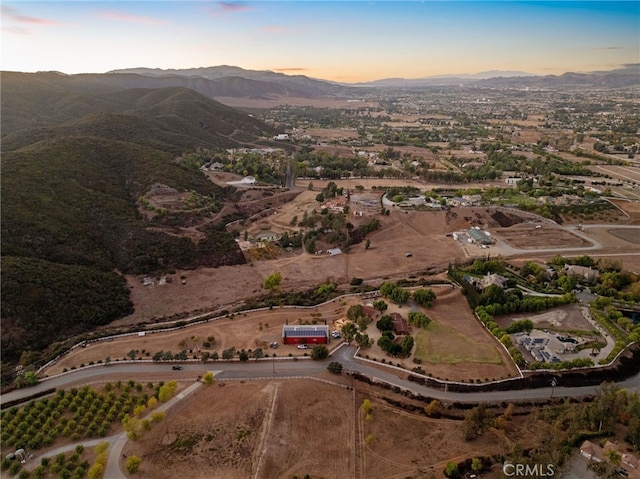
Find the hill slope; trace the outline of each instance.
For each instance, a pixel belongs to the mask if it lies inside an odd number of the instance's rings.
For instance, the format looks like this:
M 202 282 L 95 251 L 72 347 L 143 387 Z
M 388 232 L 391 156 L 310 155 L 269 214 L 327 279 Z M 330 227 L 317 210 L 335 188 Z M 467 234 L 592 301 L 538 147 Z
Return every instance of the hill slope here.
M 172 269 L 245 262 L 233 238 L 215 223 L 195 235 L 185 235 L 183 230 L 216 214 L 233 190 L 212 184 L 197 168 L 178 162 L 176 156 L 203 147 L 212 150 L 270 143 L 264 136 L 276 133 L 270 126 L 186 88 L 140 89 L 119 90 L 102 86 L 93 89 L 75 83 L 72 77 L 49 73 L 40 75 L 2 74 L 2 204 L 1 219 L 2 275 L 2 341 L 3 361 L 16 361 L 25 347 L 40 349 L 50 343 L 110 321 L 131 312 L 127 289 L 119 273 L 148 274 Z M 147 212 L 140 198 L 159 185 L 185 198 L 179 210 Z M 197 206 L 188 202 L 195 197 Z

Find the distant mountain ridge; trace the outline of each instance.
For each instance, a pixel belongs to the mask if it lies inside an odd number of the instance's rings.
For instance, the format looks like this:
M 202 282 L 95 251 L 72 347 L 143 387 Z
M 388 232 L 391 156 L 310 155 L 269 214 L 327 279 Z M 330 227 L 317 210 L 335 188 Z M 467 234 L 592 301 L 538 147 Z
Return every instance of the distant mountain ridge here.
M 284 93 L 273 85 L 287 88 L 285 95 L 307 97 L 314 97 L 344 95 L 355 88 L 370 87 L 392 87 L 410 88 L 457 85 L 474 86 L 499 86 L 508 88 L 529 87 L 551 88 L 596 86 L 603 88 L 617 88 L 640 84 L 639 65 L 630 64 L 614 70 L 583 73 L 575 73 L 569 72 L 562 75 L 551 75 L 541 76 L 521 71 L 505 70 L 493 70 L 470 74 L 448 74 L 409 79 L 405 78 L 387 78 L 367 82 L 347 83 L 337 83 L 296 74 L 292 76 L 266 70 L 261 71 L 249 70 L 229 65 L 184 69 L 174 69 L 134 68 L 115 70 L 106 73 L 116 75 L 140 75 L 150 78 L 179 80 L 185 82 L 187 78 L 194 83 L 197 79 L 205 79 L 220 84 L 230 85 L 230 78 L 250 80 L 258 82 L 235 89 L 229 89 L 223 94 L 218 94 L 209 87 L 208 92 L 195 88 L 203 93 L 213 96 L 247 96 L 247 90 L 251 87 L 255 88 L 254 94 L 269 95 L 279 95 Z

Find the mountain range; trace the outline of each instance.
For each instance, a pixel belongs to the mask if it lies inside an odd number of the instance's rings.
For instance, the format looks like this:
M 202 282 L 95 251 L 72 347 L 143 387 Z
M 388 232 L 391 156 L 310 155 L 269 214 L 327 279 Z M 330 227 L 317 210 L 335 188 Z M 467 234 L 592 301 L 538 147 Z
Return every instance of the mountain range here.
M 348 83 L 339 83 L 310 78 L 302 75 L 291 76 L 270 71 L 247 70 L 233 66 L 219 66 L 199 68 L 166 70 L 146 68 L 137 68 L 113 70 L 104 75 L 140 75 L 147 78 L 169 80 L 177 82 L 213 97 L 234 96 L 242 96 L 256 98 L 269 98 L 277 95 L 310 98 L 345 95 L 357 88 L 367 87 L 388 88 L 414 88 L 434 86 L 463 85 L 470 87 L 539 88 L 559 88 L 582 87 L 615 88 L 631 86 L 640 84 L 640 64 L 631 64 L 614 70 L 583 73 L 566 73 L 562 75 L 552 75 L 540 76 L 520 71 L 508 71 L 494 70 L 472 74 L 456 74 L 431 76 L 413 79 L 399 78 L 387 78 L 368 82 Z M 212 84 L 206 84 L 201 80 L 208 80 Z M 245 83 L 251 79 L 252 83 Z

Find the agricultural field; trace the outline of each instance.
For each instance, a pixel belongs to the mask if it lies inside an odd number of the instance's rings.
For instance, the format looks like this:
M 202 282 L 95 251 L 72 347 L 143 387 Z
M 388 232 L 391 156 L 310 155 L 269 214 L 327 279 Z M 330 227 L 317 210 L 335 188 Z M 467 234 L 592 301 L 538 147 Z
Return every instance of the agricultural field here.
M 97 388 L 88 386 L 66 390 L 59 390 L 51 396 L 31 401 L 21 406 L 16 406 L 3 410 L 0 420 L 3 459 L 1 466 L 2 470 L 17 471 L 16 464 L 20 465 L 19 460 L 9 461 L 5 456 L 20 448 L 25 449 L 30 456 L 46 456 L 51 451 L 63 447 L 109 436 L 121 430 L 121 420 L 127 415 L 139 415 L 149 407 L 153 408 L 158 403 L 157 396 L 162 397 L 161 384 L 118 381 L 114 383 L 106 383 Z M 83 447 L 75 448 L 75 454 L 57 454 L 55 460 L 45 460 L 38 467 L 32 462 L 24 466 L 34 470 L 34 477 L 59 477 L 54 474 L 67 470 L 63 475 L 70 477 L 83 477 L 89 466 L 90 455 L 85 452 Z M 148 419 L 149 425 L 162 418 L 151 415 Z
M 123 453 L 141 457 L 140 474 L 158 479 L 175 477 L 187 466 L 192 478 L 231 478 L 264 477 L 283 479 L 308 475 L 313 478 L 337 479 L 354 476 L 375 479 L 414 477 L 426 474 L 441 478 L 447 461 L 496 455 L 507 451 L 516 440 L 523 448 L 539 439 L 528 417 L 514 417 L 504 423 L 501 430 L 494 430 L 472 441 L 464 441 L 461 420 L 428 417 L 423 413 L 406 411 L 378 398 L 380 394 L 407 403 L 406 397 L 354 382 L 355 390 L 311 380 L 282 380 L 284 381 L 217 382 L 210 387 L 200 389 L 183 400 L 180 406 L 171 410 L 166 419 L 167 428 L 155 428 L 145 434 L 137 441 L 128 441 Z M 410 401 L 418 411 L 425 405 Z M 370 405 L 366 413 L 362 406 L 366 399 Z

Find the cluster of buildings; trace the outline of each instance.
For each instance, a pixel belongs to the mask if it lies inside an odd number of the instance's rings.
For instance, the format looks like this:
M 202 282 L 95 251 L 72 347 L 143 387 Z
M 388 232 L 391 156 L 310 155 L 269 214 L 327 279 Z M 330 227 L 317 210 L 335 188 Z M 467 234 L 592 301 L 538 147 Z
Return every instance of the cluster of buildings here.
M 618 445 L 609 441 L 605 442 L 603 447 L 591 441 L 587 440 L 580 446 L 580 455 L 587 460 L 597 462 L 603 462 L 609 460 L 613 457 L 619 457 L 619 467 L 618 472 L 621 477 L 626 477 L 640 479 L 640 464 L 638 458 L 629 453 L 620 451 Z
M 559 363 L 563 361 L 557 356 L 562 355 L 576 353 L 576 349 L 579 341 L 568 336 L 560 336 L 542 331 L 535 330 L 530 333 L 520 333 L 515 335 L 516 343 L 521 346 L 529 352 L 535 361 L 549 363 Z
M 457 241 L 465 241 L 469 243 L 478 245 L 482 246 L 486 246 L 496 243 L 492 237 L 490 232 L 483 230 L 478 227 L 474 227 L 469 229 L 452 233 L 453 239 Z

